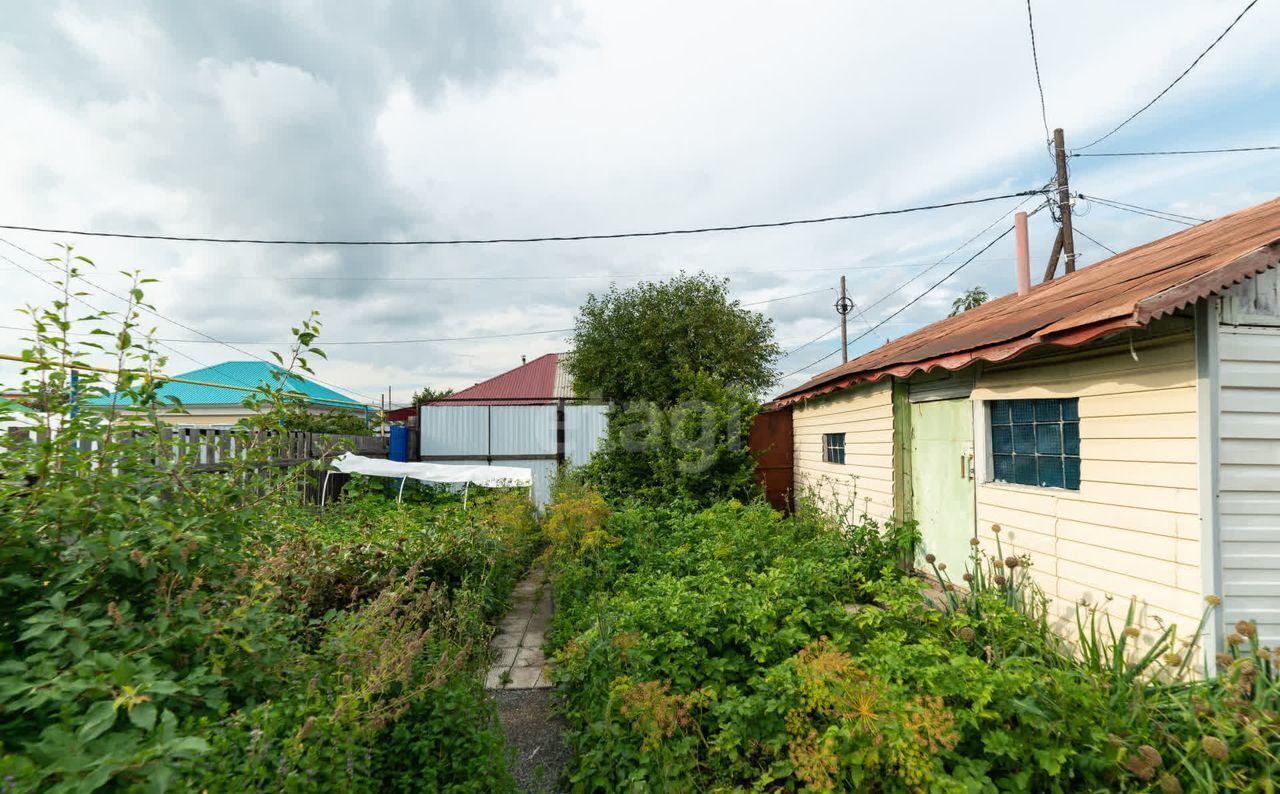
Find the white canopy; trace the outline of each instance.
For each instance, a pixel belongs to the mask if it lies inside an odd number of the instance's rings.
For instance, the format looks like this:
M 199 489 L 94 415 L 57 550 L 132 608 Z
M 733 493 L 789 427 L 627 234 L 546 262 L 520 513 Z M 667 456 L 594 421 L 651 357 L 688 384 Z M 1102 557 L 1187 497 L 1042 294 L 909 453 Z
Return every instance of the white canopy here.
M 447 483 L 471 483 L 483 486 L 532 486 L 533 472 L 529 468 L 505 466 L 443 464 L 424 462 L 400 462 L 345 453 L 331 462 L 332 467 L 340 472 L 401 479 L 413 479 L 424 482 Z

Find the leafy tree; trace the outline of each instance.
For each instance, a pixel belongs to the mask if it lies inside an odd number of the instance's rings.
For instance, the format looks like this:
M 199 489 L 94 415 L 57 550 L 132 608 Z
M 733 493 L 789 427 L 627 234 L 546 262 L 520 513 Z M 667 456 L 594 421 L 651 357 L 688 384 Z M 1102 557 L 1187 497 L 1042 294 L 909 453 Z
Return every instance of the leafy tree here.
M 451 388 L 447 388 L 440 390 L 435 389 L 429 386 L 424 386 L 421 390 L 414 393 L 412 400 L 414 406 L 419 406 L 440 400 L 453 394 L 454 390 Z
M 284 430 L 291 431 L 351 435 L 372 435 L 373 431 L 363 416 L 345 411 L 328 411 L 318 414 L 309 413 L 305 408 L 296 407 L 286 411 L 280 420 Z M 371 414 L 370 421 L 376 422 L 376 416 Z
M 688 390 L 680 404 L 665 406 L 643 400 L 617 404 L 610 407 L 607 434 L 585 471 L 585 477 L 613 501 L 637 496 L 659 504 L 680 501 L 706 507 L 726 498 L 751 499 L 756 492 L 754 456 L 747 443 L 747 436 L 760 404 L 741 388 L 727 387 L 710 376 L 700 375 L 688 382 Z
M 971 288 L 967 290 L 953 301 L 952 310 L 949 315 L 951 318 L 957 315 L 981 305 L 989 300 L 990 296 L 983 287 L 979 285 Z
M 691 275 L 682 273 L 666 281 L 641 283 L 624 291 L 612 286 L 606 294 L 589 296 L 578 317 L 573 340 L 575 352 L 569 363 L 577 393 L 599 396 L 614 403 L 632 400 L 650 400 L 666 406 L 679 402 L 688 391 L 691 379 L 705 375 L 729 387 L 758 396 L 777 379 L 773 365 L 782 352 L 773 339 L 772 322 L 758 313 L 745 309 L 728 295 L 728 282 L 702 273 Z

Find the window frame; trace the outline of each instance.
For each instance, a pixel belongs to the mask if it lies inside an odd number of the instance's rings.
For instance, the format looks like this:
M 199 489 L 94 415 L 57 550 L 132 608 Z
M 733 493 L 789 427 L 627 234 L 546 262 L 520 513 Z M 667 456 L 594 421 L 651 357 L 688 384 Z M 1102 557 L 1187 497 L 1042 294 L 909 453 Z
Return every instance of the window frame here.
M 1066 493 L 1080 493 L 1083 480 L 1077 472 L 1073 488 L 1066 469 L 1068 459 L 1075 459 L 1078 467 L 1083 459 L 1080 454 L 1078 429 L 1081 422 L 1079 415 L 1079 396 L 1073 396 L 1038 398 L 1022 397 L 999 398 L 983 400 L 979 407 L 982 432 L 977 440 L 981 447 L 981 458 L 984 463 L 983 484 L 1004 487 Z M 996 402 L 1009 403 L 1012 412 L 1012 402 L 1038 403 L 1052 399 L 1059 403 L 1057 420 L 1038 420 L 1034 413 L 1031 423 L 1016 423 L 1034 428 L 1056 424 L 1060 429 L 1061 450 L 1055 455 L 1063 461 L 1063 486 L 1032 484 L 997 478 L 995 460 L 997 454 L 992 431 L 995 426 L 1013 427 L 1015 423 L 993 423 L 993 408 Z M 1065 426 L 1073 424 L 1077 427 L 1074 454 L 1068 452 L 1070 444 Z M 1074 401 L 1074 418 L 1066 416 L 1062 406 L 1066 401 Z M 1010 454 L 1016 458 L 1019 454 L 1035 458 L 1049 453 L 1018 453 L 1011 450 Z
M 822 433 L 822 459 L 824 463 L 828 463 L 836 465 L 845 465 L 846 459 L 846 432 Z M 833 453 L 838 451 L 838 460 L 833 459 Z M 838 445 L 831 442 L 838 437 Z

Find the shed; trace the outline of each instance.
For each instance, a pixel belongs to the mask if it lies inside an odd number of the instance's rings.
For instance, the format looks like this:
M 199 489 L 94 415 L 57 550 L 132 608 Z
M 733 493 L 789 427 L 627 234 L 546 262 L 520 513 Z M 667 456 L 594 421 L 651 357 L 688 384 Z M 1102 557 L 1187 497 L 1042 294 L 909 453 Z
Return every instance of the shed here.
M 533 496 L 539 506 L 549 501 L 552 483 L 560 466 L 586 464 L 606 433 L 607 405 L 574 394 L 566 365 L 568 354 L 549 353 L 428 405 L 419 406 L 419 460 L 446 463 L 464 463 L 529 467 L 533 472 Z
M 1209 648 L 1237 620 L 1255 620 L 1264 644 L 1280 645 L 1280 270 L 1280 205 L 1280 198 L 1170 235 L 1062 277 L 928 326 L 825 372 L 779 396 L 772 406 L 793 411 L 795 480 L 828 510 L 864 510 L 874 518 L 919 521 L 925 551 L 961 571 L 975 536 L 991 544 L 995 524 L 1006 549 L 1032 556 L 1032 575 L 1050 598 L 1056 618 L 1072 621 L 1079 601 L 1108 606 L 1120 618 L 1133 596 L 1147 625 L 1176 623 L 1185 636 L 1198 622 L 1207 595 L 1221 595 L 1224 605 L 1210 631 Z

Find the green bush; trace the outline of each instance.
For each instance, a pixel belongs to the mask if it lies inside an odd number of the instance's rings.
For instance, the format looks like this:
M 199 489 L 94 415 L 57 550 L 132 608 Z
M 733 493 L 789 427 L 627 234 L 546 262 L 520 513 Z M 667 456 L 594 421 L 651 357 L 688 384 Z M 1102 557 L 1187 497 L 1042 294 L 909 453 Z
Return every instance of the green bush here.
M 502 789 L 508 780 L 478 676 L 492 619 L 540 541 L 534 513 L 524 495 L 480 494 L 465 513 L 454 503 L 401 505 L 373 495 L 322 510 L 291 505 L 306 469 L 263 466 L 279 449 L 273 414 L 291 408 L 286 394 L 266 386 L 249 399 L 262 411 L 224 471 L 204 471 L 190 455 L 175 455 L 157 404 L 155 370 L 164 364 L 146 341 L 133 338 L 138 307 L 131 305 L 114 333 L 119 365 L 110 379 L 128 410 L 92 408 L 87 399 L 106 393 L 103 379 L 84 368 L 73 390 L 67 368 L 100 349 L 92 340 L 76 345 L 67 297 L 46 311 L 34 310 L 26 392 L 67 397 L 48 401 L 55 412 L 36 439 L 0 438 L 0 597 L 7 609 L 0 626 L 0 791 L 187 790 L 383 791 L 412 789 L 398 761 L 414 758 L 429 789 L 468 790 L 475 779 Z M 280 367 L 303 369 L 319 326 L 313 316 L 297 330 L 298 344 Z M 129 296 L 142 301 L 139 279 Z
M 1187 676 L 1194 644 L 1179 643 L 1172 627 L 1139 650 L 1132 620 L 1114 629 L 1082 607 L 1079 636 L 1069 643 L 1050 631 L 1044 602 L 1026 573 L 1031 561 L 976 549 L 966 571 L 933 570 L 945 586 L 938 605 L 922 598 L 922 580 L 902 576 L 893 566 L 914 538 L 912 528 L 883 530 L 872 523 L 826 522 L 811 510 L 786 520 L 763 507 L 724 503 L 699 512 L 632 504 L 612 509 L 592 493 L 570 488 L 549 510 L 558 612 L 552 634 L 562 703 L 578 758 L 568 780 L 577 791 L 613 790 L 1102 791 L 1272 791 L 1280 748 L 1280 694 L 1274 654 L 1259 647 L 1253 625 L 1241 623 L 1218 659 L 1219 673 L 1203 681 Z
M 733 715 L 758 684 L 761 671 L 782 663 L 822 637 L 847 637 L 857 622 L 850 606 L 870 597 L 862 585 L 885 569 L 893 571 L 893 559 L 860 557 L 852 551 L 865 543 L 864 533 L 882 533 L 872 523 L 846 535 L 823 523 L 785 519 L 765 505 L 725 502 L 699 512 L 634 504 L 611 514 L 588 507 L 598 496 L 579 492 L 551 506 L 547 521 L 553 552 L 557 609 L 550 638 L 556 652 L 556 674 L 578 761 L 570 779 L 579 790 L 616 790 L 644 784 L 675 791 L 739 779 L 728 772 L 731 757 L 742 750 L 720 745 Z M 562 515 L 575 532 L 553 532 Z M 564 538 L 591 538 L 588 542 L 565 542 Z
M 611 499 L 642 498 L 658 503 L 677 501 L 701 508 L 726 499 L 749 499 L 756 494 L 755 458 L 746 441 L 760 404 L 742 388 L 727 387 L 708 375 L 690 375 L 682 380 L 685 390 L 682 401 L 674 405 L 646 402 L 615 404 L 609 408 L 607 434 L 581 475 Z

